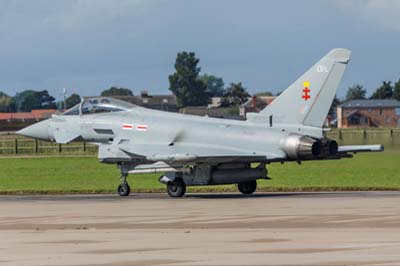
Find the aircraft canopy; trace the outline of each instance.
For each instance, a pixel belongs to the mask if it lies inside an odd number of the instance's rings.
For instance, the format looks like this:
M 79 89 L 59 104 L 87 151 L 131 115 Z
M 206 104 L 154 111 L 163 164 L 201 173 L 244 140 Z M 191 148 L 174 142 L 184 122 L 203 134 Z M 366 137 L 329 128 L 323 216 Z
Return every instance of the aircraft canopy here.
M 83 114 L 81 115 L 100 113 L 112 112 L 125 111 L 132 109 L 135 105 L 128 102 L 108 97 L 97 97 L 93 98 L 86 99 L 79 104 L 66 111 L 63 115 L 78 115 Z

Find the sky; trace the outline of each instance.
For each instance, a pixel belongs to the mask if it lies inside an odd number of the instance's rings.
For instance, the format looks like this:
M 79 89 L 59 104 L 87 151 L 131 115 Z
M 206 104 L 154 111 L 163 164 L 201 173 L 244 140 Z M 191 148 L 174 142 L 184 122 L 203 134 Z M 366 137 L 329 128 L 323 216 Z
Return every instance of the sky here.
M 354 84 L 362 84 L 371 93 L 385 80 L 398 81 L 400 76 L 400 1 L 392 0 L 358 1 L 342 0 L 328 1 L 200 0 L 76 0 L 60 1 L 46 0 L 26 1 L 0 0 L 0 90 L 12 95 L 25 89 L 46 90 L 60 100 L 63 87 L 67 88 L 68 94 L 77 93 L 83 96 L 92 96 L 111 86 L 131 88 L 135 95 L 146 89 L 152 94 L 169 93 L 168 75 L 173 73 L 176 54 L 182 51 L 193 51 L 199 59 L 202 72 L 222 77 L 226 83 L 241 82 L 252 93 L 270 91 L 275 93 L 286 88 L 321 57 L 333 48 L 339 47 L 352 49 L 352 58 L 338 93 L 340 97 L 344 96 L 348 87 Z

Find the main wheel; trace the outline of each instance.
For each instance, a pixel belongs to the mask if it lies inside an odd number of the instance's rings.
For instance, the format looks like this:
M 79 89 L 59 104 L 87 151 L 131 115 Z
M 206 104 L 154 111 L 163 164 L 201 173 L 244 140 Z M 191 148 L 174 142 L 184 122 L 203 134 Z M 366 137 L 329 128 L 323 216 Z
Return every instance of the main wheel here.
M 128 196 L 130 193 L 130 185 L 129 187 L 128 183 L 123 183 L 119 185 L 118 190 L 118 194 L 121 196 Z
M 174 197 L 181 197 L 185 194 L 186 190 L 186 186 L 182 179 L 177 179 L 172 182 L 169 182 L 167 185 L 167 191 L 169 196 Z
M 255 192 L 257 187 L 257 183 L 256 180 L 252 180 L 254 181 L 250 181 L 239 183 L 238 186 L 239 191 L 244 194 L 251 194 Z

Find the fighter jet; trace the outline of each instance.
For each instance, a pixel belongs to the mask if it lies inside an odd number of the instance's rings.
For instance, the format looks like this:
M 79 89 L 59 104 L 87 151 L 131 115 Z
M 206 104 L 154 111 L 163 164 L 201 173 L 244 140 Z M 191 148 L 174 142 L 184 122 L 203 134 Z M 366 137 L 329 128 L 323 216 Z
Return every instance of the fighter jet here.
M 248 113 L 245 121 L 222 119 L 181 114 L 148 109 L 108 97 L 100 97 L 87 99 L 60 115 L 54 115 L 49 119 L 20 130 L 18 134 L 34 138 L 53 141 L 64 144 L 74 141 L 85 141 L 99 145 L 98 157 L 101 163 L 117 164 L 121 172 L 121 182 L 118 188 L 119 195 L 126 196 L 131 192 L 127 180 L 128 174 L 152 173 L 160 173 L 159 181 L 166 184 L 168 194 L 172 197 L 181 197 L 185 194 L 187 186 L 237 184 L 238 190 L 244 194 L 251 194 L 256 191 L 257 179 L 268 179 L 267 165 L 271 163 L 282 163 L 288 161 L 320 160 L 350 158 L 354 153 L 382 151 L 383 145 L 338 146 L 337 142 L 326 137 L 324 123 L 332 102 L 350 58 L 350 51 L 346 49 L 333 49 L 321 59 L 282 93 L 269 105 L 259 113 Z

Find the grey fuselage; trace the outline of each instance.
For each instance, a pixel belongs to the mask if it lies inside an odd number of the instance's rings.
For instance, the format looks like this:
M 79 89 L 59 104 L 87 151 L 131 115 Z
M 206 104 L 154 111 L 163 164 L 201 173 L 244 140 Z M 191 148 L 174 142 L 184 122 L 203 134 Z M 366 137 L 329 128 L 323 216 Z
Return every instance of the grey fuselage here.
M 316 138 L 323 138 L 322 129 L 299 126 L 295 128 L 278 124 L 270 124 L 265 121 L 258 121 L 256 116 L 252 120 L 244 121 L 195 116 L 152 110 L 140 107 L 135 107 L 128 111 L 71 116 L 64 116 L 66 127 L 79 133 L 79 140 L 101 144 L 111 143 L 118 136 L 122 136 L 126 139 L 133 140 L 133 151 L 136 144 L 161 145 L 161 146 L 174 145 L 176 142 L 218 149 L 218 147 L 229 147 L 233 152 L 246 150 L 250 154 L 264 156 L 269 153 L 280 158 L 287 157 L 284 151 L 285 141 L 290 134 L 303 135 L 311 135 Z M 105 162 L 117 162 L 122 157 L 112 153 L 105 154 L 100 152 L 98 157 Z M 50 125 L 49 136 L 53 140 L 53 132 L 56 128 Z M 147 126 L 146 130 L 141 131 L 135 128 L 139 125 Z M 132 128 L 124 128 L 124 125 L 132 125 Z

